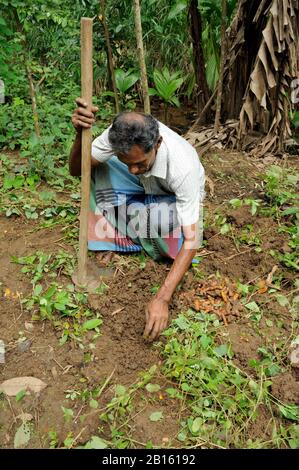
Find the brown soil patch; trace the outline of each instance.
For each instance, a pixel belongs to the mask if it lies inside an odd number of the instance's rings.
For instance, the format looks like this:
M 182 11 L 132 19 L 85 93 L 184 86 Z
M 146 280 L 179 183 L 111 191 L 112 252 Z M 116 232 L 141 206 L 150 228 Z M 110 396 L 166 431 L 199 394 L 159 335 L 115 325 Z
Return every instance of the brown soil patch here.
M 274 396 L 283 402 L 289 403 L 293 403 L 298 404 L 299 402 L 299 381 L 295 379 L 295 374 L 288 372 L 273 378 L 272 392 Z
M 26 297 L 31 291 L 30 279 L 20 272 L 20 266 L 11 262 L 11 256 L 22 256 L 31 254 L 38 249 L 49 253 L 62 248 L 55 243 L 62 236 L 59 228 L 30 233 L 37 223 L 20 218 L 10 219 L 0 216 L 0 281 L 2 285 L 2 296 L 0 308 L 0 337 L 6 344 L 6 363 L 0 366 L 0 381 L 19 376 L 30 375 L 44 380 L 48 386 L 39 396 L 29 395 L 18 402 L 4 398 L 0 399 L 0 447 L 12 447 L 15 432 L 21 421 L 16 417 L 23 411 L 31 414 L 36 431 L 29 443 L 30 447 L 49 447 L 47 432 L 57 431 L 59 445 L 63 445 L 64 440 L 70 431 L 77 438 L 76 445 L 86 442 L 92 435 L 97 434 L 99 425 L 103 426 L 103 435 L 109 437 L 108 426 L 99 422 L 98 414 L 89 408 L 88 402 L 66 398 L 67 391 L 85 392 L 99 386 L 113 373 L 110 381 L 99 401 L 99 408 L 104 406 L 113 398 L 115 384 L 129 385 L 137 380 L 139 373 L 160 362 L 159 354 L 154 345 L 146 343 L 142 337 L 145 321 L 144 313 L 146 305 L 153 295 L 152 288 L 163 283 L 170 265 L 147 260 L 144 269 L 123 267 L 114 278 L 107 280 L 108 290 L 102 295 L 89 297 L 90 306 L 102 315 L 101 335 L 95 342 L 89 333 L 84 336 L 84 350 L 71 342 L 59 346 L 60 333 L 48 322 L 36 322 L 29 331 L 24 324 L 30 322 L 32 315 L 23 310 L 18 297 L 14 299 L 3 297 L 3 289 L 7 288 Z M 226 276 L 233 282 L 237 281 L 246 282 L 263 277 L 269 273 L 276 261 L 266 252 L 270 249 L 283 249 L 285 237 L 277 233 L 275 223 L 271 218 L 252 217 L 245 206 L 236 211 L 227 208 L 224 202 L 233 198 L 260 197 L 258 185 L 258 170 L 254 162 L 242 155 L 223 153 L 204 157 L 203 162 L 214 185 L 214 196 L 208 189 L 207 205 L 212 212 L 221 208 L 234 228 L 239 230 L 253 223 L 255 231 L 260 231 L 262 242 L 262 250 L 259 254 L 251 247 L 240 247 L 238 252 L 232 238 L 221 235 L 212 227 L 208 227 L 205 233 L 208 253 L 198 267 L 205 277 L 218 272 L 222 278 Z M 150 400 L 136 404 L 131 425 L 132 437 L 139 442 L 151 441 L 155 445 L 162 446 L 174 441 L 179 426 L 175 402 L 166 400 L 156 404 Z M 235 353 L 234 360 L 250 374 L 248 360 L 258 358 L 257 349 L 264 344 L 263 335 L 254 331 L 242 313 L 226 328 Z M 173 299 L 171 305 L 171 314 L 175 315 L 193 306 L 192 290 L 196 291 L 201 286 L 195 270 L 190 270 Z M 298 382 L 292 374 L 277 376 L 273 382 L 273 394 L 282 400 L 298 403 Z M 265 438 L 263 423 L 266 419 L 262 410 L 252 429 L 253 437 Z M 21 353 L 18 347 L 18 340 L 23 334 L 30 342 L 29 349 Z M 73 409 L 74 419 L 68 424 L 63 416 L 62 407 Z M 157 422 L 150 421 L 149 416 L 158 409 L 163 412 L 164 419 Z M 89 363 L 85 357 L 90 342 L 94 343 L 93 358 Z M 81 422 L 79 417 L 87 413 L 85 421 Z M 72 252 L 72 248 L 65 244 L 65 249 Z

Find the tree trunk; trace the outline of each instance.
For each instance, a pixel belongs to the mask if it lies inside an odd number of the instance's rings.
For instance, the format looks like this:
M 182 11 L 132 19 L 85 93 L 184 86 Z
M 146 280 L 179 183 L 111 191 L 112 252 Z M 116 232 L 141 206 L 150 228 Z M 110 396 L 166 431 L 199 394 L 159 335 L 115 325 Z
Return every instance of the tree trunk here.
M 27 76 L 28 80 L 30 93 L 32 109 L 33 116 L 35 129 L 35 132 L 38 137 L 40 137 L 40 130 L 38 114 L 37 110 L 36 97 L 33 81 L 32 76 L 31 70 L 29 65 L 26 65 Z
M 222 98 L 223 85 L 224 69 L 225 62 L 226 46 L 226 28 L 227 6 L 227 0 L 222 0 L 222 13 L 221 36 L 221 53 L 220 72 L 218 86 L 217 97 L 216 110 L 214 130 L 215 133 L 218 133 L 220 125 L 221 112 Z
M 37 108 L 36 97 L 36 93 L 33 82 L 31 69 L 25 57 L 24 57 L 23 61 L 26 72 L 29 88 L 34 124 L 36 136 L 40 137 L 40 130 L 38 114 Z M 28 51 L 29 49 L 27 45 L 27 40 L 25 32 L 21 23 L 18 16 L 17 10 L 14 7 L 13 12 L 19 34 L 20 32 L 23 36 L 22 42 L 24 50 L 24 54 L 29 55 Z
M 141 16 L 140 5 L 139 0 L 134 0 L 134 7 L 135 29 L 137 43 L 137 47 L 141 76 L 141 82 L 143 98 L 144 106 L 144 111 L 146 114 L 150 114 L 150 102 L 148 90 L 148 86 L 146 66 L 145 62 L 144 53 L 142 31 Z
M 238 120 L 237 146 L 243 150 L 250 150 L 252 155 L 262 156 L 267 153 L 284 152 L 284 143 L 292 134 L 289 115 L 295 105 L 289 99 L 292 82 L 298 75 L 299 63 L 299 0 L 240 0 L 238 9 L 228 35 L 229 47 L 228 60 L 226 66 L 229 70 L 223 87 L 225 113 L 227 118 Z
M 223 108 L 226 118 L 233 119 L 238 119 L 252 69 L 262 38 L 262 32 L 268 19 L 265 14 L 261 15 L 259 22 L 254 20 L 258 11 L 262 4 L 265 12 L 271 3 L 271 0 L 244 0 L 240 0 L 237 12 L 233 21 L 229 29 L 228 42 L 228 48 L 229 52 L 228 63 L 229 73 L 224 81 L 223 96 Z
M 200 12 L 198 8 L 198 0 L 191 0 L 189 7 L 190 31 L 192 40 L 193 48 L 193 59 L 197 90 L 198 110 L 201 112 L 209 98 L 209 91 L 207 82 L 206 78 L 205 67 L 205 63 L 203 51 L 202 46 L 202 23 L 201 16 Z
M 113 59 L 112 49 L 110 40 L 108 27 L 106 19 L 105 8 L 105 0 L 100 0 L 101 11 L 102 15 L 102 21 L 103 25 L 107 51 L 107 56 L 109 72 L 111 80 L 114 95 L 115 105 L 115 110 L 118 114 L 120 110 L 117 90 L 115 78 L 115 75 Z

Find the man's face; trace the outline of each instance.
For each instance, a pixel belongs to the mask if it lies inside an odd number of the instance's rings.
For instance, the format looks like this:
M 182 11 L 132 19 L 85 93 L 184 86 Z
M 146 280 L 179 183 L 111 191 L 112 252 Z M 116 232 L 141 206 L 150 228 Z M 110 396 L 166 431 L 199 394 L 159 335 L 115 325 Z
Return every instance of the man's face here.
M 145 173 L 150 170 L 154 163 L 158 149 L 161 144 L 162 138 L 160 137 L 157 143 L 154 147 L 150 152 L 146 153 L 144 151 L 140 146 L 136 145 L 133 146 L 128 153 L 118 153 L 117 156 L 120 161 L 127 165 L 130 173 L 134 175 L 139 175 Z

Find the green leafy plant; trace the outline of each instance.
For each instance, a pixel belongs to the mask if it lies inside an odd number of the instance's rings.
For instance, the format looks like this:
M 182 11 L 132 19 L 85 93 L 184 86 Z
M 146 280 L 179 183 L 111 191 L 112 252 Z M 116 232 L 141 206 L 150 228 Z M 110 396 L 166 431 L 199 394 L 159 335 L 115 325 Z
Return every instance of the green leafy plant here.
M 298 204 L 299 196 L 297 190 L 297 186 L 299 179 L 299 174 L 291 169 L 286 169 L 273 165 L 267 171 L 264 177 L 265 185 L 265 192 L 268 199 L 268 203 L 270 207 L 263 211 L 268 215 L 274 215 L 280 224 L 279 232 L 288 233 L 289 239 L 288 245 L 291 251 L 284 253 L 271 251 L 271 254 L 279 259 L 283 264 L 292 269 L 299 270 L 299 209 Z
M 234 355 L 230 344 L 226 342 L 220 343 L 219 328 L 219 319 L 214 315 L 209 315 L 188 310 L 187 312 L 179 315 L 164 334 L 167 339 L 166 345 L 162 346 L 165 361 L 162 370 L 168 379 L 173 381 L 173 387 L 170 391 L 173 397 L 177 396 L 176 390 L 184 396 L 184 409 L 189 411 L 189 416 L 182 421 L 182 428 L 177 437 L 185 446 L 199 443 L 210 446 L 221 446 L 226 448 L 231 446 L 243 448 L 252 445 L 247 442 L 247 434 L 249 426 L 255 421 L 260 403 L 270 409 L 279 405 L 286 411 L 284 417 L 288 413 L 288 419 L 297 419 L 297 408 L 289 406 L 280 402 L 271 395 L 271 377 L 279 372 L 280 366 L 274 359 L 273 353 L 265 348 L 260 348 L 261 361 L 251 364 L 257 367 L 259 380 L 250 376 L 240 369 L 234 362 Z
M 181 72 L 175 72 L 171 73 L 166 66 L 161 70 L 154 70 L 153 75 L 154 83 L 156 87 L 149 90 L 152 95 L 157 95 L 163 100 L 164 104 L 164 119 L 166 124 L 168 124 L 168 111 L 169 105 L 173 105 L 179 107 L 180 105 L 178 97 L 176 96 L 179 89 L 183 83 L 185 79 L 181 77 Z
M 139 76 L 134 69 L 130 69 L 126 71 L 122 69 L 115 69 L 115 78 L 116 86 L 119 92 L 121 101 L 123 107 L 128 107 L 126 108 L 135 109 L 136 103 L 134 99 L 132 99 L 132 95 L 128 93 L 130 89 L 134 86 L 139 79 Z
M 259 199 L 252 199 L 248 198 L 243 200 L 239 199 L 231 199 L 229 202 L 232 207 L 237 208 L 244 206 L 242 205 L 247 205 L 251 207 L 251 215 L 256 215 L 260 206 L 260 203 L 263 202 Z

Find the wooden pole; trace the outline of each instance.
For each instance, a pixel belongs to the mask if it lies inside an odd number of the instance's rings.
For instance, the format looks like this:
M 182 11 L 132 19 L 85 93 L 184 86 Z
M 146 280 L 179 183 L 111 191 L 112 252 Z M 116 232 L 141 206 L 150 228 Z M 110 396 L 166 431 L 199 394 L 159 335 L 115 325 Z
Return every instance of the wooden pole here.
M 151 111 L 150 108 L 150 101 L 148 89 L 147 73 L 144 53 L 142 32 L 141 13 L 139 0 L 134 0 L 134 9 L 135 27 L 135 31 L 137 43 L 137 50 L 139 61 L 141 76 L 141 82 L 143 98 L 144 106 L 144 112 L 149 115 Z
M 87 258 L 88 252 L 87 248 L 88 236 L 88 220 L 90 191 L 91 169 L 91 153 L 92 133 L 91 129 L 82 128 L 82 151 L 81 174 L 81 200 L 80 223 L 79 244 L 78 267 L 78 283 L 84 285 L 87 280 Z M 92 34 L 93 20 L 90 18 L 81 18 L 81 96 L 87 104 L 87 109 L 91 111 L 92 100 L 93 78 L 92 55 Z

